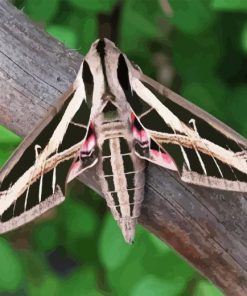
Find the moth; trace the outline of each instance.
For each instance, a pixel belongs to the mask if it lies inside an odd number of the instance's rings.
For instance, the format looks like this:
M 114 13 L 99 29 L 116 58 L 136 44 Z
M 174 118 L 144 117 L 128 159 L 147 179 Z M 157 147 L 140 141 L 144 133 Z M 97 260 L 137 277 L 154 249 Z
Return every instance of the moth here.
M 26 223 L 65 200 L 66 185 L 89 168 L 94 168 L 97 180 L 108 206 L 121 229 L 125 241 L 130 243 L 134 240 L 136 222 L 139 216 L 144 195 L 145 177 L 145 169 L 148 162 L 176 171 L 184 182 L 224 190 L 247 192 L 247 145 L 246 140 L 197 107 L 179 98 L 169 98 L 162 87 L 157 84 L 142 74 L 141 70 L 134 64 L 110 41 L 104 38 L 94 42 L 83 60 L 74 83 L 58 102 L 56 112 L 50 112 L 42 122 L 21 144 L 0 172 L 0 233 L 5 233 Z

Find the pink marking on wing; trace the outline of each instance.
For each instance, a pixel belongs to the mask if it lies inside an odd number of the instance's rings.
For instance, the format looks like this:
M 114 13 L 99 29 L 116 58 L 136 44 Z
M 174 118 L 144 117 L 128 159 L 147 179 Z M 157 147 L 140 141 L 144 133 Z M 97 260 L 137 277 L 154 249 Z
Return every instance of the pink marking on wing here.
M 67 179 L 67 183 L 68 183 L 76 177 L 77 177 L 79 171 L 81 166 L 80 161 L 76 161 L 78 162 L 75 162 L 71 165 L 69 173 Z
M 141 142 L 143 142 L 148 141 L 148 137 L 147 134 L 144 129 L 142 129 L 140 130 L 135 127 L 134 122 L 136 118 L 136 117 L 133 112 L 131 115 L 132 123 L 132 130 L 134 138 L 135 138 Z
M 148 141 L 148 137 L 146 132 L 143 130 L 139 130 L 135 127 L 133 126 L 132 130 L 134 138 L 135 138 L 141 142 L 145 142 Z
M 171 156 L 167 153 L 161 151 L 153 150 L 155 149 L 150 149 L 151 155 L 151 159 L 152 157 L 153 161 L 158 163 L 159 165 L 172 170 L 177 170 L 177 168 Z
M 90 136 L 84 141 L 83 142 L 81 146 L 80 151 L 84 152 L 88 152 L 92 150 L 94 147 L 96 143 L 96 138 L 94 134 Z
M 133 126 L 132 130 L 134 138 L 138 139 L 139 141 L 140 139 L 140 134 L 138 130 Z

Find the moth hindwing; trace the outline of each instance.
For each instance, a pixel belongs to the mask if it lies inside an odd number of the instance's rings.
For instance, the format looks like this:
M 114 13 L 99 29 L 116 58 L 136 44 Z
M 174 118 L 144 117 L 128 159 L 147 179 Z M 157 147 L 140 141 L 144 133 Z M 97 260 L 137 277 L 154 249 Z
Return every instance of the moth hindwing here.
M 118 223 L 127 242 L 131 243 L 134 238 L 136 221 L 139 216 L 144 193 L 146 160 L 177 172 L 185 182 L 220 189 L 247 192 L 247 145 L 246 140 L 195 106 L 175 96 L 170 98 L 164 88 L 143 75 L 113 43 L 105 38 L 94 42 L 82 63 L 75 81 L 67 92 L 59 101 L 56 114 L 50 112 L 47 117 L 23 142 L 12 156 L 0 173 L 0 233 L 4 233 L 30 221 L 44 212 L 63 201 L 67 184 L 90 167 L 94 168 L 101 190 L 114 217 Z

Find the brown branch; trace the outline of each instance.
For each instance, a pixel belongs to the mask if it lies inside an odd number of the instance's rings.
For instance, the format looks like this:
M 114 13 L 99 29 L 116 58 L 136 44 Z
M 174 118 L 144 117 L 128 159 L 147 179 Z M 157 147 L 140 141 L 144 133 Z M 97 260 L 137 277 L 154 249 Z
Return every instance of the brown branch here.
M 182 182 L 177 175 L 154 165 L 150 165 L 147 171 L 147 181 L 145 198 L 139 222 L 173 247 L 202 273 L 222 289 L 226 295 L 247 295 L 247 220 L 246 216 L 247 208 L 246 196 L 240 193 L 234 193 L 191 186 Z M 38 121 L 45 116 L 48 109 L 67 88 L 74 79 L 82 58 L 78 53 L 66 49 L 58 42 L 36 27 L 19 11 L 9 4 L 6 0 L 2 0 L 0 6 L 0 119 L 0 123 L 22 136 L 26 135 Z M 154 88 L 175 99 L 180 97 L 157 83 L 153 83 Z M 87 176 L 83 179 L 85 183 L 93 187 L 98 188 L 93 175 L 89 172 Z M 229 133 L 232 132 L 226 128 Z

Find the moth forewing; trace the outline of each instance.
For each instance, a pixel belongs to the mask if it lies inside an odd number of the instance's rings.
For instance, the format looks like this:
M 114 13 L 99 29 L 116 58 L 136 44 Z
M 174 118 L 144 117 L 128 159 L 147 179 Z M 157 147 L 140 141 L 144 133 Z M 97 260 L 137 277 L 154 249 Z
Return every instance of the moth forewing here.
M 74 159 L 78 154 L 88 127 L 78 123 L 74 123 L 73 120 L 82 120 L 86 112 L 84 103 L 86 98 L 84 83 L 82 79 L 82 65 L 77 78 L 66 93 L 60 99 L 55 107 L 51 109 L 46 118 L 33 131 L 23 142 L 17 149 L 7 164 L 3 169 L 0 176 L 1 180 L 0 211 L 0 226 L 2 231 L 16 227 L 32 219 L 43 212 L 62 201 L 64 197 L 67 176 L 69 168 Z M 33 197 L 30 200 L 29 196 Z
M 178 149 L 180 151 L 180 157 L 184 159 L 183 163 L 178 165 L 182 180 L 186 182 L 203 186 L 226 190 L 247 192 L 247 162 L 245 156 L 247 153 L 247 141 L 237 133 L 191 103 L 186 101 L 178 95 L 160 85 L 144 75 L 140 73 L 140 79 L 149 90 L 155 98 L 153 102 L 156 104 L 157 99 L 161 100 L 164 105 L 174 114 L 169 118 L 162 116 L 163 121 L 167 126 L 163 130 L 151 130 L 146 124 L 146 131 L 149 136 L 170 153 L 174 160 L 177 162 Z M 181 121 L 180 130 L 173 126 L 174 118 Z M 156 112 L 161 115 L 160 109 Z M 148 93 L 143 92 L 143 97 Z M 194 154 L 192 158 L 192 150 Z M 196 160 L 197 164 L 193 164 Z

